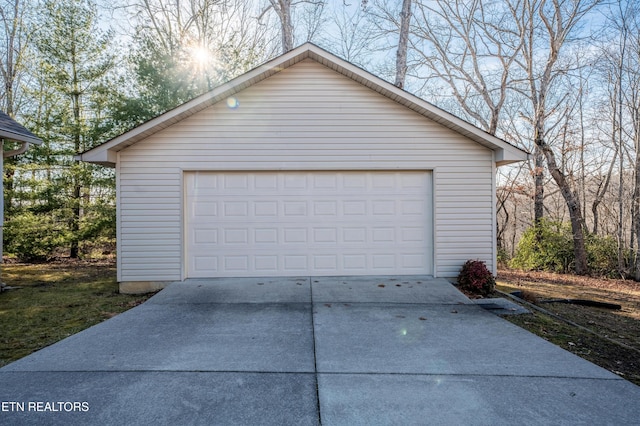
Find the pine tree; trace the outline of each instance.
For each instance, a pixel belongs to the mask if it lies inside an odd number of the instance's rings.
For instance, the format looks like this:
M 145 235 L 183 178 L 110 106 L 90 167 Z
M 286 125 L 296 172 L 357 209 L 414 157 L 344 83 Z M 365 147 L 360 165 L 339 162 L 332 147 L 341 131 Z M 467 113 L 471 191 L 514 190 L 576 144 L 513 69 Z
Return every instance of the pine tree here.
M 99 175 L 102 179 L 100 183 L 112 188 L 112 174 L 73 159 L 75 155 L 89 149 L 104 140 L 105 132 L 101 123 L 107 107 L 110 74 L 115 65 L 114 55 L 110 53 L 111 34 L 103 32 L 98 28 L 96 5 L 89 0 L 46 0 L 41 18 L 43 23 L 36 39 L 37 52 L 40 59 L 41 90 L 49 91 L 47 99 L 53 102 L 39 106 L 47 121 L 40 123 L 47 127 L 44 147 L 35 155 L 44 155 L 44 158 L 33 158 L 37 162 L 44 160 L 49 163 L 46 168 L 48 177 L 43 189 L 48 211 L 57 211 L 53 222 L 64 221 L 67 225 L 66 231 L 71 259 L 79 257 L 80 241 L 88 236 L 82 226 L 84 217 L 93 200 L 94 184 Z

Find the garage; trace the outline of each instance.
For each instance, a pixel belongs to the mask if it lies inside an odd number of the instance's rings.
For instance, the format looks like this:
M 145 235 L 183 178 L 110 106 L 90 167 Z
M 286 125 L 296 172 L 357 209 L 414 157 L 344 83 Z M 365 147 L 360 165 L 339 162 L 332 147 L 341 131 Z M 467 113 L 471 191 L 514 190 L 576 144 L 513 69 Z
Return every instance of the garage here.
M 122 293 L 135 293 L 159 289 L 172 282 L 195 278 L 289 276 L 429 275 L 455 278 L 466 260 L 479 258 L 493 271 L 497 260 L 496 227 L 496 167 L 527 159 L 527 153 L 357 67 L 312 44 L 305 44 L 142 124 L 78 156 L 79 160 L 115 168 L 117 205 L 117 277 Z
M 185 172 L 185 255 L 188 278 L 255 276 L 433 274 L 432 174 L 428 171 L 266 171 L 262 172 Z

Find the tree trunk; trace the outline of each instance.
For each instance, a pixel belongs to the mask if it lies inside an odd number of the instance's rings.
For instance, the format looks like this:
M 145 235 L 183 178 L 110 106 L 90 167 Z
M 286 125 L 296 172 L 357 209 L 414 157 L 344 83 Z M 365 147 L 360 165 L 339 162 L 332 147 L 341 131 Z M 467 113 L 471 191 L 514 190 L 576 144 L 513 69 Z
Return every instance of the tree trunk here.
M 588 267 L 584 231 L 584 221 L 582 217 L 579 200 L 571 189 L 564 174 L 560 169 L 557 164 L 554 153 L 544 140 L 538 139 L 536 144 L 544 154 L 550 173 L 558 186 L 569 210 L 573 238 L 575 263 L 574 270 L 577 275 L 584 275 L 588 273 Z
M 618 223 L 618 233 L 617 237 L 618 241 L 618 271 L 620 274 L 624 274 L 625 267 L 624 248 L 624 198 L 623 194 L 624 184 L 624 145 L 623 120 L 623 114 L 622 83 L 622 77 L 620 74 L 618 88 L 618 141 L 620 145 L 619 150 L 619 175 L 618 198 L 618 206 L 619 210 Z M 622 66 L 620 66 L 620 73 L 622 73 Z
M 594 235 L 597 235 L 599 231 L 599 216 L 598 209 L 599 201 L 598 203 L 594 202 L 592 205 L 593 225 L 593 229 L 592 231 Z
M 538 141 L 537 140 L 534 149 L 534 225 L 539 224 L 544 215 L 544 154 L 538 145 Z
M 72 209 L 72 214 L 70 228 L 71 233 L 70 254 L 70 258 L 75 259 L 79 258 L 79 237 L 81 209 L 81 175 L 78 170 L 72 167 L 73 182 Z M 82 127 L 81 124 L 81 96 L 75 51 L 75 43 L 72 42 L 73 61 L 72 64 L 72 79 L 73 91 L 71 95 L 72 99 L 73 113 L 73 128 L 74 150 L 77 155 L 82 151 L 81 140 Z M 75 159 L 74 162 L 79 163 Z
M 640 126 L 637 125 L 635 139 L 636 157 L 635 184 L 633 190 L 632 210 L 635 235 L 636 237 L 636 246 L 635 273 L 634 278 L 636 281 L 640 281 L 640 136 L 637 131 L 640 130 Z M 640 123 L 640 116 L 637 115 L 640 111 L 636 111 L 636 123 Z
M 633 198 L 633 205 L 632 210 L 634 226 L 635 237 L 637 244 L 635 255 L 635 272 L 634 277 L 635 281 L 640 281 L 640 153 L 636 148 L 636 165 L 635 182 Z
M 597 235 L 599 231 L 599 217 L 598 208 L 608 190 L 610 183 L 617 156 L 617 151 L 616 151 L 609 166 L 604 182 L 599 185 L 597 189 L 593 203 L 591 208 L 593 215 L 593 234 Z
M 73 210 L 70 227 L 70 230 L 72 234 L 71 238 L 70 249 L 70 258 L 75 259 L 79 258 L 79 240 L 78 236 L 79 232 L 80 204 L 80 186 L 76 183 L 74 186 L 72 201 L 73 205 L 72 210 Z
M 396 86 L 402 89 L 405 83 L 407 70 L 407 56 L 409 32 L 411 17 L 411 8 L 412 0 L 403 0 L 403 4 L 402 6 L 399 39 L 396 57 L 396 71 L 395 86 Z
M 281 21 L 282 41 L 282 45 L 283 53 L 288 52 L 293 49 L 294 45 L 293 36 L 293 25 L 291 15 L 291 4 L 290 0 L 280 0 L 279 2 L 280 8 L 278 12 Z

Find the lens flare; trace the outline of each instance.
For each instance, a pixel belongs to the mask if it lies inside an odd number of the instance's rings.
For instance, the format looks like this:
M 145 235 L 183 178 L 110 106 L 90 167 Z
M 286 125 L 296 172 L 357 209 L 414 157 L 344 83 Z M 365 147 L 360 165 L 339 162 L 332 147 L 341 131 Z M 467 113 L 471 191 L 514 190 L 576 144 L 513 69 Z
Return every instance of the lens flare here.
M 228 108 L 233 109 L 237 109 L 240 105 L 239 101 L 234 97 L 229 97 L 226 102 Z

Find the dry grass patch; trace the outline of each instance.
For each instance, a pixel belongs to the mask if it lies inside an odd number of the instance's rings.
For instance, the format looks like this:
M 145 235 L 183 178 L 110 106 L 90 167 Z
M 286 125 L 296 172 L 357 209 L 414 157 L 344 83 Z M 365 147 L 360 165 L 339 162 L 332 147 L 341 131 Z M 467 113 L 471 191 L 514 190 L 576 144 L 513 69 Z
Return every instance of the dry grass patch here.
M 546 315 L 538 313 L 532 315 L 516 316 L 507 319 L 556 344 L 635 383 L 640 385 L 640 284 L 633 281 L 594 278 L 538 272 L 526 272 L 507 270 L 500 270 L 497 279 L 497 289 L 504 292 L 523 291 L 529 301 L 554 314 L 588 329 L 590 333 Z M 606 309 L 559 303 L 545 303 L 554 299 L 585 299 L 622 305 L 622 310 Z

